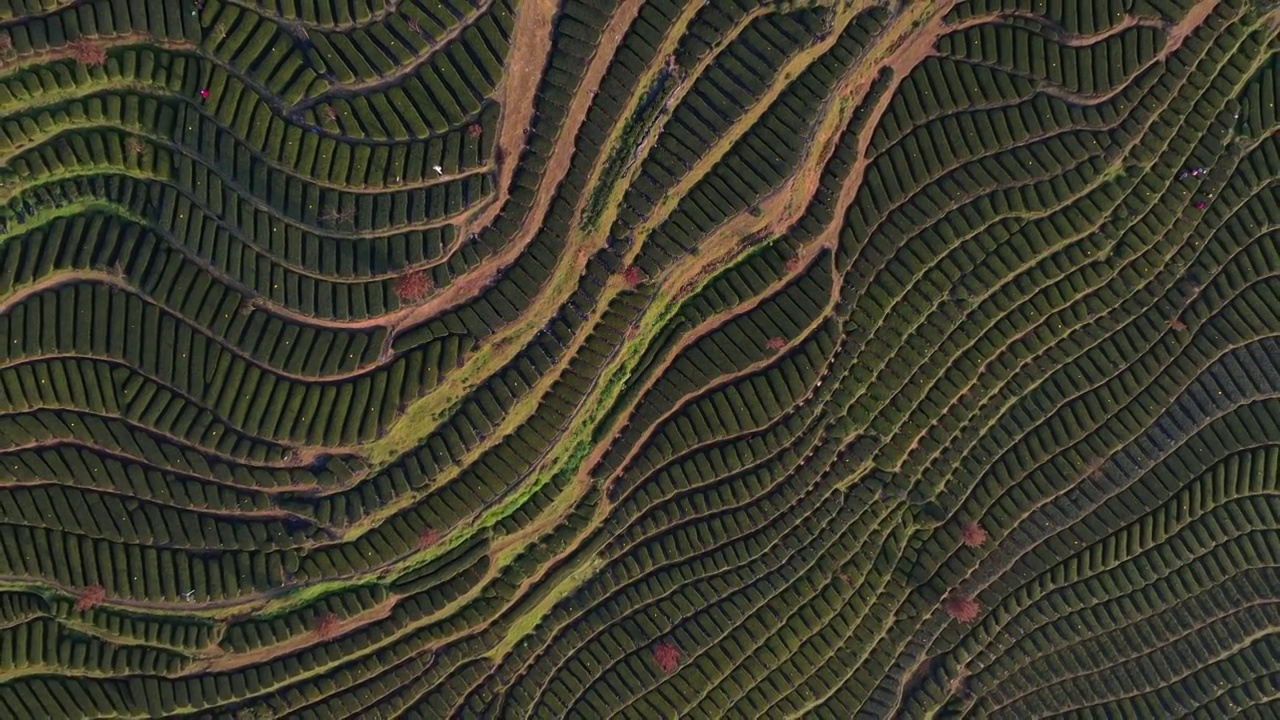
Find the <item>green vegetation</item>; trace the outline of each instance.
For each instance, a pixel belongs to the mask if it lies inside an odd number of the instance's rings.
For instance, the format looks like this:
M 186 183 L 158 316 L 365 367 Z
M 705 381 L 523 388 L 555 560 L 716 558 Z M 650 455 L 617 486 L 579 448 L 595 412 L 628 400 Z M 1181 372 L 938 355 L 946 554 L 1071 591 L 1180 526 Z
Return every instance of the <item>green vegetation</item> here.
M 354 717 L 1262 717 L 1275 700 L 1280 358 L 1275 228 L 1280 226 L 1280 28 L 1271 3 L 1246 0 L 958 0 L 951 2 L 560 0 L 555 8 L 518 1 L 13 3 L 0 8 L 0 654 L 0 718 Z
M 600 173 L 601 181 L 595 186 L 587 202 L 581 217 L 581 227 L 588 232 L 596 230 L 600 217 L 607 203 L 613 199 L 614 188 L 634 161 L 644 141 L 650 134 L 657 119 L 667 109 L 667 101 L 674 89 L 679 77 L 678 71 L 667 68 L 662 68 L 624 126 Z

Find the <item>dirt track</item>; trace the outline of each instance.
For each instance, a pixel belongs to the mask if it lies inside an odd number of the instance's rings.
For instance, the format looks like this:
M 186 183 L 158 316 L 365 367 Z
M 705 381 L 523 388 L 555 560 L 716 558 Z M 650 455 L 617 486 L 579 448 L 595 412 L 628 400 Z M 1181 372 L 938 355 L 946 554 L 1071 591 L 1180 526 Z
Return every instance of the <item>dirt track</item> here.
M 502 251 L 425 303 L 395 317 L 392 326 L 393 330 L 413 325 L 464 304 L 498 279 L 504 269 L 513 263 L 526 249 L 541 227 L 552 200 L 569 167 L 577 134 L 615 50 L 631 20 L 640 8 L 641 0 L 625 0 L 614 15 L 570 108 L 552 152 L 533 207 L 525 223 Z M 506 155 L 502 172 L 502 187 L 508 189 L 518 155 L 517 149 L 524 146 L 524 129 L 532 115 L 533 99 L 541 69 L 540 63 L 536 68 L 516 68 L 513 84 L 502 92 L 509 98 L 517 94 L 528 98 L 527 102 L 506 101 L 508 107 L 513 104 L 523 108 L 523 112 L 503 121 L 500 147 Z M 530 17 L 531 26 L 518 25 L 512 51 L 514 57 L 518 51 L 533 53 L 529 50 L 544 27 L 550 32 L 549 0 L 540 0 L 529 4 L 541 12 Z M 541 304 L 535 302 L 528 312 L 536 316 Z M 499 207 L 504 194 L 493 206 Z M 473 225 L 484 222 L 480 217 Z

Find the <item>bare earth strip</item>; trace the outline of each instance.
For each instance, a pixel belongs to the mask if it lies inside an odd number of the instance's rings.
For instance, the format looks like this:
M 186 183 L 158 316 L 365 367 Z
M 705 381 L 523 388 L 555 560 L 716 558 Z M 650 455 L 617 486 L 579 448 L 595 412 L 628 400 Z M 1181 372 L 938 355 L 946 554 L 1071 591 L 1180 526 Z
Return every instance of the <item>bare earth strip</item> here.
M 472 299 L 499 278 L 502 271 L 522 254 L 540 229 L 555 194 L 569 167 L 576 137 L 615 49 L 641 5 L 640 0 L 626 0 L 619 7 L 605 32 L 601 43 L 570 108 L 552 152 L 535 202 L 525 224 L 502 252 L 454 283 L 436 297 L 396 318 L 392 327 L 398 329 L 414 325 Z M 525 104 L 507 100 L 507 105 L 529 106 L 523 117 L 513 116 L 510 122 L 504 121 L 500 143 L 505 153 L 511 148 L 523 148 L 524 132 L 532 112 L 533 96 L 531 91 Z M 531 21 L 537 27 L 545 19 L 549 22 L 551 0 L 538 0 L 529 5 L 537 9 Z M 505 158 L 502 187 L 509 187 L 517 154 L 513 151 Z M 546 310 L 545 305 L 535 302 L 528 312 L 537 316 L 539 310 Z M 527 33 L 518 26 L 517 43 Z M 550 44 L 540 39 L 535 30 L 530 33 L 544 45 Z M 530 82 L 534 90 L 540 77 Z M 508 98 L 515 92 L 508 88 Z

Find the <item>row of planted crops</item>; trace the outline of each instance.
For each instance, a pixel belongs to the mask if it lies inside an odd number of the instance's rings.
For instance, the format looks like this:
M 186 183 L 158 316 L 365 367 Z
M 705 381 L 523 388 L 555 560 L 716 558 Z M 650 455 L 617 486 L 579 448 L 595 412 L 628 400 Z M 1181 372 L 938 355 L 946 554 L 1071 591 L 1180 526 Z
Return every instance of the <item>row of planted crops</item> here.
M 7 717 L 835 717 L 1262 716 L 1275 695 L 1280 350 L 1277 317 L 1278 27 L 1266 4 L 1239 0 L 962 0 L 931 3 L 565 0 L 551 14 L 525 0 L 195 3 L 20 0 L 0 5 L 0 601 L 0 715 Z

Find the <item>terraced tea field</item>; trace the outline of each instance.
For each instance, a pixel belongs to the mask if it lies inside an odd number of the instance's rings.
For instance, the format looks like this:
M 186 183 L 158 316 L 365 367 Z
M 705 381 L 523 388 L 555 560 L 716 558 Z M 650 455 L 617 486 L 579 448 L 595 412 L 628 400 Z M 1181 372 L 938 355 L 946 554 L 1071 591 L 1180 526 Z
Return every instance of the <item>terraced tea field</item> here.
M 0 720 L 75 718 L 1042 718 L 1276 718 L 1280 706 L 1280 11 L 1264 0 L 0 0 Z

